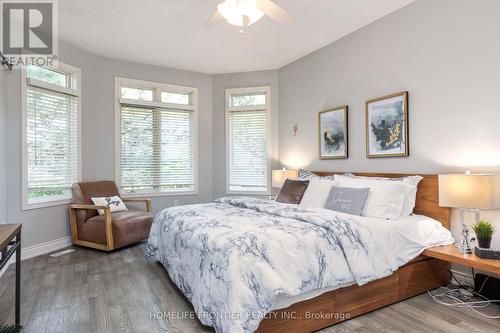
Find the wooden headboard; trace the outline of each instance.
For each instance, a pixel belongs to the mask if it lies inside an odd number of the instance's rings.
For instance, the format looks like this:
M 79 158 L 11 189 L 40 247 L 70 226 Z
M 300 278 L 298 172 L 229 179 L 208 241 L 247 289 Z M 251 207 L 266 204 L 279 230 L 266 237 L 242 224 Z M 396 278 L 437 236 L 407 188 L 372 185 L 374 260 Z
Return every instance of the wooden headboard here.
M 432 174 L 418 174 L 424 178 L 419 182 L 414 213 L 427 216 L 439 221 L 440 221 L 445 228 L 450 229 L 450 209 L 448 208 L 439 206 L 438 185 L 438 175 Z M 414 175 L 416 174 L 377 173 L 359 173 L 353 172 L 354 175 L 370 177 L 377 177 L 396 178 Z M 338 174 L 342 174 L 345 172 L 314 172 L 314 173 L 320 176 L 324 176 Z

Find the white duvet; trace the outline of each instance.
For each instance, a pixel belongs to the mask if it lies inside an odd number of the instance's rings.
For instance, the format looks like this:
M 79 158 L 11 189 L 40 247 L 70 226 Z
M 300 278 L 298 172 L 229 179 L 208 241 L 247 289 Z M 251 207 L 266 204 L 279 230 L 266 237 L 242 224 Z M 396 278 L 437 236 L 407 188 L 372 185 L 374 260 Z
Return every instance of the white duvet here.
M 392 220 L 382 219 L 371 217 L 359 217 L 363 224 L 367 226 L 376 237 L 381 240 L 381 248 L 384 252 L 386 257 L 393 257 L 392 264 L 393 271 L 394 270 L 408 263 L 422 253 L 424 249 L 436 246 L 452 244 L 454 240 L 448 230 L 442 227 L 441 223 L 431 218 L 421 215 L 413 215 L 408 217 Z M 354 283 L 347 283 L 342 285 L 307 292 L 296 296 L 282 295 L 278 295 L 273 304 L 272 310 L 285 308 L 295 303 L 310 299 L 329 291 L 348 286 Z

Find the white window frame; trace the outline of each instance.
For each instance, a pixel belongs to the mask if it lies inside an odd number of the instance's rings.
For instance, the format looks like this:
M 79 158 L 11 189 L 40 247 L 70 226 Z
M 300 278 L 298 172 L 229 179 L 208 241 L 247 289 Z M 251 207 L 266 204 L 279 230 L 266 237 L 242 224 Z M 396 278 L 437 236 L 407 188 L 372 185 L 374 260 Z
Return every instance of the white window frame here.
M 115 77 L 115 181 L 121 192 L 121 104 L 139 106 L 193 111 L 193 154 L 194 190 L 184 191 L 181 190 L 173 191 L 126 193 L 127 197 L 142 197 L 147 196 L 158 197 L 190 195 L 195 195 L 199 194 L 198 152 L 198 88 L 178 85 L 118 77 Z M 153 89 L 153 101 L 147 101 L 121 98 L 121 86 L 130 88 L 149 89 Z M 166 91 L 174 93 L 184 93 L 191 94 L 191 105 L 181 104 L 174 104 L 161 102 L 161 91 Z
M 271 86 L 258 86 L 260 87 L 229 88 L 225 90 L 225 106 L 226 110 L 225 114 L 226 160 L 226 194 L 231 195 L 271 195 L 272 190 L 271 185 L 272 159 L 272 125 L 271 90 Z M 236 111 L 253 111 L 255 110 L 265 110 L 267 114 L 267 122 L 266 126 L 267 136 L 267 191 L 231 191 L 229 182 L 230 178 L 229 153 L 229 113 Z M 231 106 L 231 98 L 233 95 L 250 94 L 257 94 L 260 93 L 266 93 L 266 105 L 242 106 Z
M 77 163 L 78 181 L 82 180 L 81 135 L 81 69 L 71 65 L 58 61 L 57 67 L 45 67 L 48 69 L 70 75 L 69 87 L 64 87 L 36 79 L 27 77 L 27 68 L 21 69 L 21 81 L 22 99 L 21 103 L 22 113 L 22 189 L 22 210 L 28 210 L 63 205 L 71 203 L 71 198 L 62 200 L 58 199 L 52 200 L 50 199 L 42 200 L 38 203 L 29 203 L 28 192 L 28 164 L 27 155 L 28 151 L 27 142 L 27 123 L 28 119 L 27 100 L 27 92 L 28 86 L 33 86 L 77 97 Z

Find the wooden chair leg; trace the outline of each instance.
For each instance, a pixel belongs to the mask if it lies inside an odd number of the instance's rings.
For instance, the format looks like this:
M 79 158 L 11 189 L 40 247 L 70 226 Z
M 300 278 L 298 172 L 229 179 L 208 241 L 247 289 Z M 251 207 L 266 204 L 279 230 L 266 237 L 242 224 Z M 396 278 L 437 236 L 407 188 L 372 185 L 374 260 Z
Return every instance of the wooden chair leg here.
M 104 217 L 105 224 L 105 228 L 106 236 L 107 246 L 109 250 L 113 250 L 114 248 L 114 242 L 112 230 L 112 219 L 110 209 L 106 209 L 105 212 L 105 219 Z
M 70 228 L 72 240 L 72 241 L 74 244 L 77 240 L 78 242 L 78 234 L 77 225 L 76 214 L 76 210 L 72 208 L 69 208 L 69 216 Z

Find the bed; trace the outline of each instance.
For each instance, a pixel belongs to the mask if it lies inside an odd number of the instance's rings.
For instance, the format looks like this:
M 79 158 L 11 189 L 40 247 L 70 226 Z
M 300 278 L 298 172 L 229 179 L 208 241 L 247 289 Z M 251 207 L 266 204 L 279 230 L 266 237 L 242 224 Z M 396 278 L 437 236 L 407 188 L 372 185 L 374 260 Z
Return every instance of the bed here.
M 390 226 L 392 222 L 334 212 L 323 209 L 303 207 L 254 198 L 240 197 L 220 198 L 214 203 L 175 207 L 166 209 L 156 215 L 148 242 L 147 255 L 163 264 L 172 280 L 192 304 L 198 317 L 203 324 L 214 327 L 217 333 L 278 332 L 311 332 L 416 295 L 449 282 L 449 267 L 447 263 L 420 255 L 425 248 L 450 242 L 449 227 L 449 209 L 438 206 L 438 175 L 424 175 L 418 186 L 414 211 L 418 215 Z M 361 173 L 357 176 L 397 178 L 407 176 L 403 174 L 371 174 Z M 322 177 L 335 173 L 315 172 Z

